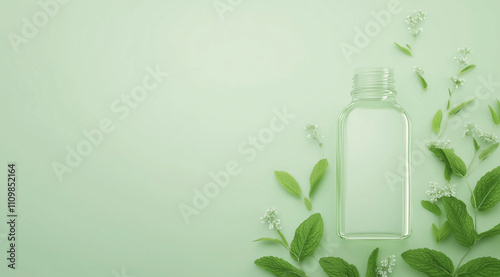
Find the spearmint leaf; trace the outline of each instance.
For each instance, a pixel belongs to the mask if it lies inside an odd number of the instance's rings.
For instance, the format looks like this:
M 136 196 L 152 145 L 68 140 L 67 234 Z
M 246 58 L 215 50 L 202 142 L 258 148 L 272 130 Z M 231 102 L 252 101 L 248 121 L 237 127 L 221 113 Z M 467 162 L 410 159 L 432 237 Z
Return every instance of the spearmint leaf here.
M 402 46 L 395 42 L 394 43 L 398 48 L 399 49 L 404 53 L 408 55 L 408 56 L 412 56 L 412 54 L 410 50 Z
M 304 198 L 304 203 L 306 207 L 306 209 L 310 211 L 311 209 L 312 211 L 312 204 L 309 198 L 305 197 Z
M 422 76 L 417 74 L 419 81 L 421 85 L 424 90 L 427 89 L 428 85 L 426 81 Z
M 368 259 L 367 266 L 367 270 L 366 277 L 377 277 L 377 263 L 379 248 L 377 248 L 373 250 Z
M 475 151 L 479 150 L 480 147 L 475 138 L 471 138 L 473 139 L 473 143 Z
M 325 173 L 327 168 L 329 165 L 327 159 L 323 159 L 319 161 L 318 161 L 314 167 L 311 174 L 309 179 L 310 183 L 310 187 L 309 196 L 310 197 Z
M 293 259 L 300 262 L 312 255 L 319 244 L 323 234 L 323 221 L 320 214 L 318 213 L 312 215 L 302 223 L 299 226 L 296 230 L 294 238 L 291 244 L 290 253 Z
M 496 143 L 491 145 L 481 152 L 479 156 L 479 160 L 483 160 L 485 159 L 499 147 L 499 143 Z
M 481 233 L 478 236 L 481 238 L 487 237 L 491 237 L 495 236 L 500 235 L 500 224 L 497 225 L 489 230 Z
M 441 109 L 439 109 L 436 113 L 434 117 L 433 116 L 432 124 L 432 128 L 435 133 L 439 133 L 441 125 L 442 120 L 442 116 L 443 114 Z
M 288 248 L 289 245 L 285 237 L 280 230 L 277 230 L 278 233 L 281 238 L 283 243 L 284 243 L 287 248 Z
M 408 50 L 409 49 L 411 51 L 413 51 L 410 45 L 408 44 L 406 44 Z
M 451 177 L 451 175 L 453 172 L 451 168 L 446 164 L 445 163 L 444 174 L 445 180 L 450 181 Z
M 443 204 L 448 221 L 450 225 L 455 238 L 457 242 L 463 246 L 468 247 L 472 246 L 476 242 L 477 234 L 474 228 L 474 224 L 472 218 L 468 213 L 464 202 L 454 197 L 442 197 Z
M 253 241 L 254 242 L 262 241 L 273 242 L 278 243 L 284 246 L 285 246 L 283 242 L 277 239 L 272 238 L 268 238 L 264 237 L 265 238 L 260 238 Z
M 495 125 L 499 125 L 500 123 L 500 117 L 499 119 L 500 114 L 500 112 L 498 116 L 496 112 L 489 104 L 489 108 L 492 118 L 492 119 Z
M 451 225 L 447 222 L 449 221 L 445 221 L 441 227 L 439 228 L 438 233 L 438 243 L 442 242 L 443 240 L 447 238 L 452 231 Z
M 477 258 L 468 262 L 462 266 L 457 270 L 457 276 L 464 277 L 500 277 L 500 260 L 492 257 L 480 257 L 482 258 Z
M 334 257 L 324 257 L 319 260 L 320 265 L 329 277 L 360 277 L 359 273 L 357 269 L 354 265 L 348 263 L 344 260 L 340 258 Z
M 288 173 L 284 171 L 275 171 L 275 175 L 280 184 L 288 191 L 298 197 L 302 197 L 302 192 L 300 187 L 298 183 L 293 176 Z
M 477 183 L 474 189 L 473 193 L 475 197 L 477 203 L 477 207 L 475 207 L 474 200 L 471 196 L 471 202 L 474 208 L 480 211 L 486 211 L 490 209 L 496 205 L 500 200 L 500 166 L 499 166 L 484 175 Z
M 446 157 L 447 161 L 448 161 L 448 165 L 452 170 L 455 174 L 461 177 L 465 176 L 467 170 L 466 166 L 464 162 L 460 157 L 455 154 L 453 149 L 441 149 Z
M 430 145 L 428 148 L 436 157 L 445 163 L 445 165 L 449 166 L 455 174 L 461 177 L 465 176 L 466 172 L 466 166 L 462 159 L 458 156 L 455 154 L 453 149 L 444 149 L 438 148 L 434 145 Z
M 268 271 L 276 276 L 283 277 L 306 277 L 305 273 L 301 270 L 295 267 L 286 261 L 280 258 L 271 256 L 266 256 L 255 260 L 254 263 L 261 268 Z
M 427 210 L 438 216 L 441 216 L 442 213 L 440 208 L 434 203 L 431 202 L 427 200 L 422 200 L 421 203 L 422 207 Z
M 477 66 L 473 64 L 472 64 L 468 66 L 462 70 L 461 70 L 460 74 L 462 74 L 466 72 L 475 68 Z
M 451 260 L 444 253 L 429 249 L 425 248 L 409 250 L 401 254 L 403 260 L 413 268 L 421 272 L 426 274 L 431 277 L 449 277 L 453 274 L 454 270 L 454 266 Z
M 463 102 L 460 104 L 451 109 L 448 114 L 450 117 L 453 116 L 459 112 L 466 106 L 473 102 L 477 98 L 473 98 L 473 99 Z
M 448 87 L 448 92 L 450 97 L 452 94 L 451 88 L 450 90 Z M 448 108 L 446 109 L 448 109 L 450 105 L 450 101 L 448 99 Z
M 433 235 L 437 243 L 441 242 L 439 240 L 439 230 L 435 224 L 433 222 L 432 227 Z

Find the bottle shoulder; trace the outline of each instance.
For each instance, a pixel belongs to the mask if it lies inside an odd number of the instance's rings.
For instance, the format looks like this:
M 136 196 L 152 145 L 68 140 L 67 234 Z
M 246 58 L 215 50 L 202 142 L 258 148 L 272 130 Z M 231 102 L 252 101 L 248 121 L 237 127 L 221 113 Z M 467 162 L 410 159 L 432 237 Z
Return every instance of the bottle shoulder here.
M 395 101 L 351 101 L 342 111 L 338 119 L 341 120 L 354 115 L 362 114 L 365 116 L 369 116 L 370 114 L 387 113 L 402 117 L 407 121 L 411 121 L 410 117 L 406 110 L 400 105 Z

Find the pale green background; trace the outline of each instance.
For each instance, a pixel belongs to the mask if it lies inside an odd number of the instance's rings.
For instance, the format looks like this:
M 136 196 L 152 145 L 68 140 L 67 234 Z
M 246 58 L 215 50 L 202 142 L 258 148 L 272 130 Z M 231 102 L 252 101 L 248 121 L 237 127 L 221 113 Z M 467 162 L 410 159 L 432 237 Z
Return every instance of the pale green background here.
M 4 258 L 7 244 L 5 224 L 0 225 L 1 241 L 0 276 L 128 276 L 141 277 L 164 276 L 272 276 L 252 264 L 255 259 L 269 254 L 292 260 L 280 246 L 252 243 L 253 239 L 273 234 L 258 221 L 268 207 L 279 208 L 284 234 L 291 240 L 296 226 L 310 215 L 300 201 L 287 194 L 274 178 L 273 169 L 291 171 L 306 192 L 309 171 L 320 156 L 317 146 L 306 140 L 303 126 L 309 121 L 316 121 L 325 137 L 325 155 L 332 164 L 313 202 L 315 212 L 321 212 L 325 222 L 324 242 L 330 236 L 330 252 L 356 265 L 364 276 L 367 256 L 374 247 L 381 247 L 380 257 L 395 254 L 399 260 L 393 276 L 422 276 L 403 262 L 399 255 L 408 248 L 429 247 L 446 252 L 456 263 L 465 250 L 450 238 L 437 247 L 431 236 L 430 225 L 436 218 L 419 206 L 431 179 L 443 183 L 442 166 L 427 151 L 420 151 L 431 134 L 429 123 L 434 112 L 446 103 L 448 77 L 457 69 L 453 59 L 458 47 L 469 45 L 474 51 L 470 58 L 479 68 L 466 76 L 466 86 L 456 94 L 455 103 L 473 95 L 481 84 L 480 77 L 500 81 L 499 1 L 401 1 L 402 11 L 348 63 L 340 49 L 341 42 L 353 44 L 356 27 L 363 28 L 374 19 L 370 12 L 386 9 L 388 1 L 338 1 L 312 0 L 232 1 L 235 6 L 220 19 L 211 0 L 197 1 L 70 1 L 16 54 L 7 36 L 11 32 L 20 33 L 23 17 L 31 18 L 40 8 L 37 1 L 0 1 L 0 38 L 1 168 L 11 161 L 18 163 L 19 195 L 18 271 L 7 271 Z M 406 241 L 344 241 L 334 235 L 336 226 L 334 172 L 336 120 L 341 110 L 350 100 L 351 74 L 354 67 L 367 65 L 395 67 L 399 103 L 407 109 L 414 122 L 414 153 L 425 160 L 413 168 L 413 235 Z M 102 118 L 111 118 L 116 128 L 81 164 L 60 183 L 51 168 L 51 162 L 64 160 L 67 145 L 73 147 L 83 139 L 82 130 L 96 128 Z M 210 179 L 209 172 L 223 170 L 229 160 L 237 160 L 244 170 L 187 225 L 178 210 L 180 203 L 191 204 L 194 188 L 201 189 Z M 467 161 L 472 157 L 470 142 L 461 138 L 463 122 L 473 121 L 489 132 L 493 127 L 487 108 L 500 94 L 499 85 L 489 91 L 483 87 L 478 90 L 489 95 L 464 112 L 448 131 L 460 155 Z M 110 104 L 138 84 L 147 73 L 145 68 L 158 66 L 171 75 L 122 121 L 110 109 Z M 274 110 L 284 108 L 296 116 L 250 163 L 237 151 L 238 145 L 267 126 Z M 411 39 L 403 18 L 414 9 L 425 9 L 428 13 L 423 33 L 417 42 L 415 57 L 409 58 L 394 48 L 393 41 L 407 42 Z M 474 248 L 469 258 L 485 255 L 499 257 L 500 236 Z M 499 224 L 500 205 L 480 217 L 479 230 Z M 422 91 L 412 70 L 413 65 L 423 66 L 429 86 L 427 93 Z M 326 276 L 314 261 L 329 253 L 322 248 L 306 267 L 311 276 Z M 500 162 L 498 153 L 486 161 L 470 179 L 475 180 Z M 0 202 L 2 223 L 5 219 L 6 187 L 2 185 Z M 469 193 L 463 184 L 458 184 L 458 195 L 468 201 Z

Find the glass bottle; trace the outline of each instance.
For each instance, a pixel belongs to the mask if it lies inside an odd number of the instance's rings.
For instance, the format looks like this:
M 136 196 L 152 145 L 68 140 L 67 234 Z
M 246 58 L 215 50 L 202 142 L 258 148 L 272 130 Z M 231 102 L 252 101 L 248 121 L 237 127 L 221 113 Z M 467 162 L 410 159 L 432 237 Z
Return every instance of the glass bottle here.
M 410 236 L 411 231 L 410 208 L 410 120 L 405 110 L 397 104 L 395 98 L 397 93 L 394 88 L 394 74 L 392 68 L 359 68 L 354 71 L 353 88 L 351 93 L 352 101 L 341 113 L 338 123 L 337 172 L 337 231 L 339 236 L 346 239 L 404 239 Z

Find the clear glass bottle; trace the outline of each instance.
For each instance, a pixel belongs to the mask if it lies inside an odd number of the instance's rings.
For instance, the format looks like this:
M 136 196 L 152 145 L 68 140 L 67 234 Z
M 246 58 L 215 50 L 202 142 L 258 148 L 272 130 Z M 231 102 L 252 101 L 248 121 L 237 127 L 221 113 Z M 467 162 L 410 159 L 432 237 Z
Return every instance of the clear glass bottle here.
M 394 78 L 393 68 L 359 68 L 355 70 L 353 79 L 352 102 L 344 109 L 339 118 L 338 125 L 337 172 L 337 220 L 338 236 L 347 239 L 404 239 L 410 236 L 411 231 L 410 208 L 410 120 L 406 112 L 395 100 Z

